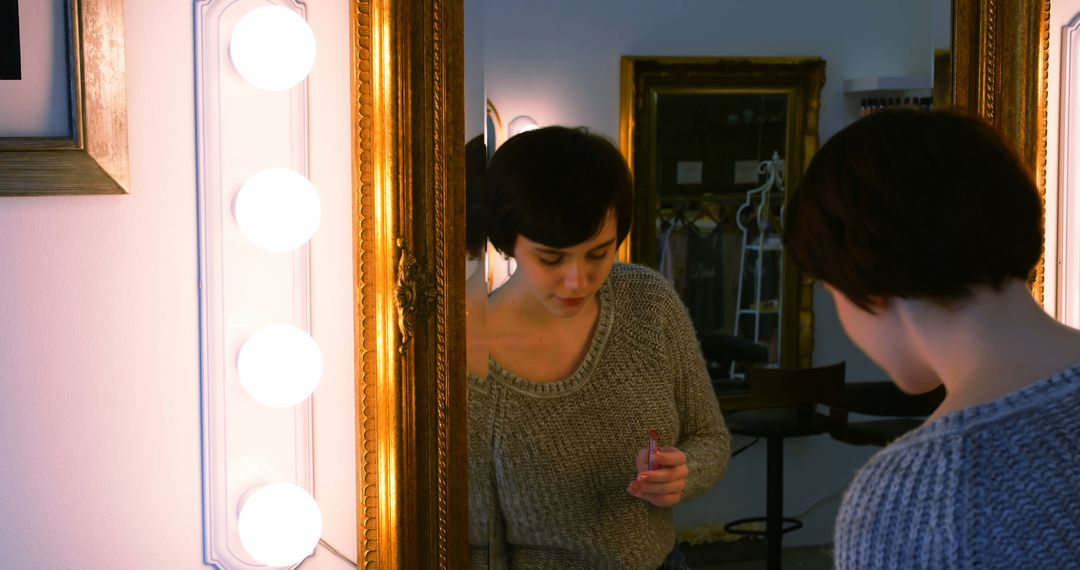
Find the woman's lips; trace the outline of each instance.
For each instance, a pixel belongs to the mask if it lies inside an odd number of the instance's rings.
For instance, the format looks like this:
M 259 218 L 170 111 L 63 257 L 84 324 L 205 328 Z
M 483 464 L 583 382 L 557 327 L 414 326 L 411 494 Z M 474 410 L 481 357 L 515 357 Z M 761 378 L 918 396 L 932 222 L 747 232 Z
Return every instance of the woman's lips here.
M 557 297 L 559 303 L 566 307 L 573 307 L 579 305 L 585 301 L 586 297 L 569 298 L 565 298 Z

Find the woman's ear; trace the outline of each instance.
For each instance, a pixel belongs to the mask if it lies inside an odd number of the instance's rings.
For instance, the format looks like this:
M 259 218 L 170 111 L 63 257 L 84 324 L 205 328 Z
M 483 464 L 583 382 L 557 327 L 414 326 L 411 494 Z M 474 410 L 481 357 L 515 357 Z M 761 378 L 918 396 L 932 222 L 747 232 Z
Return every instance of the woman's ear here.
M 881 296 L 870 296 L 868 300 L 869 300 L 869 304 L 875 313 L 888 309 L 890 302 L 889 297 Z
M 869 303 L 868 307 L 871 313 L 876 314 L 889 308 L 891 302 L 890 297 L 873 295 L 868 298 Z M 825 281 L 821 281 L 822 287 L 836 298 L 842 296 L 847 299 L 844 293 L 834 287 Z

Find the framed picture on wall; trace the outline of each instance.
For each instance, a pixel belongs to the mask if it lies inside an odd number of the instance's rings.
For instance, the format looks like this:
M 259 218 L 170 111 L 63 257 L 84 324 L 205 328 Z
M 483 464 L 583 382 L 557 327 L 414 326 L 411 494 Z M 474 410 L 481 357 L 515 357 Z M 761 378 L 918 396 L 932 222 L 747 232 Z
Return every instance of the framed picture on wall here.
M 0 0 L 0 81 L 12 81 L 21 79 L 21 68 L 20 45 L 18 11 L 18 0 Z
M 0 108 L 0 196 L 106 194 L 126 194 L 129 190 L 129 176 L 123 14 L 123 0 L 0 0 L 0 99 L 5 102 Z

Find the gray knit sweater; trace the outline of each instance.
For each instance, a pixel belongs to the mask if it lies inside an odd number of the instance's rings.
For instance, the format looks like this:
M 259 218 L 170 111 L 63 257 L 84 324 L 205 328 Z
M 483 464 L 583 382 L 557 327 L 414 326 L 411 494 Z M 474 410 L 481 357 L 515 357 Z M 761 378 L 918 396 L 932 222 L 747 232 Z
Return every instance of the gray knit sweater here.
M 641 266 L 617 264 L 599 292 L 600 311 L 590 348 L 576 372 L 555 383 L 534 383 L 508 372 L 491 359 L 489 378 L 469 377 L 470 534 L 472 567 L 521 569 L 606 568 L 653 569 L 661 564 L 676 542 L 671 510 L 654 506 L 629 494 L 626 489 L 636 475 L 635 458 L 639 449 L 646 446 L 650 428 L 661 432 L 661 446 L 674 445 L 686 454 L 690 474 L 683 498 L 699 496 L 719 479 L 730 457 L 729 439 L 687 310 L 668 283 L 657 273 Z
M 845 497 L 836 523 L 836 568 L 841 569 L 1057 569 L 1080 568 L 1080 363 L 1066 370 L 995 401 L 955 412 L 913 431 L 876 454 L 857 474 Z

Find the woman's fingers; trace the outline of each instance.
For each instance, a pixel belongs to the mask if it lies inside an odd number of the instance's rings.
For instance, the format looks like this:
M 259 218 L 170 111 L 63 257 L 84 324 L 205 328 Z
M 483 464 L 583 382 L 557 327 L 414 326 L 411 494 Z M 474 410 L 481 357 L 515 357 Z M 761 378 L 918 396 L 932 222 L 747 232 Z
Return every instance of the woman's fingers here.
M 648 448 L 641 448 L 638 452 L 635 462 L 636 469 L 638 473 L 645 472 L 648 468 Z
M 655 466 L 664 467 L 674 467 L 686 464 L 686 455 L 680 450 L 673 447 L 661 447 L 659 451 L 655 453 L 653 458 Z
M 658 507 L 670 507 L 680 503 L 689 473 L 684 452 L 672 447 L 663 447 L 653 456 L 654 470 L 647 469 L 647 449 L 640 450 L 635 461 L 638 471 L 637 477 L 628 485 L 627 492 Z
M 673 467 L 660 466 L 660 468 L 649 471 L 645 471 L 638 473 L 636 480 L 641 482 L 660 483 L 664 483 L 679 480 L 684 480 L 689 476 L 689 471 L 685 464 L 681 464 Z
M 634 481 L 628 486 L 627 491 L 631 495 L 648 502 L 658 507 L 670 507 L 678 504 L 681 500 L 681 489 L 685 486 L 685 482 L 681 485 L 677 482 L 662 484 L 671 488 L 671 489 L 678 488 L 678 491 L 666 492 L 658 492 L 659 488 L 654 484 L 650 489 L 650 484 Z
M 681 493 L 686 486 L 686 482 L 685 478 L 675 479 L 675 480 L 660 482 L 646 482 L 638 481 L 638 490 L 644 495 L 663 495 L 675 493 Z

